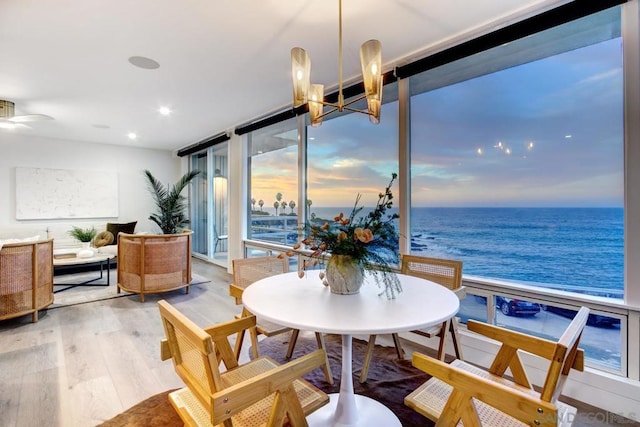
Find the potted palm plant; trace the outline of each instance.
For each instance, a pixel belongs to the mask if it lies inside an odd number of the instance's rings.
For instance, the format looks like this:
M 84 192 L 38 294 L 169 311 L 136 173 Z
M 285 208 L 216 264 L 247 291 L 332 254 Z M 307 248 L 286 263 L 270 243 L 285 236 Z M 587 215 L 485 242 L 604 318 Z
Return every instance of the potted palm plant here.
M 186 212 L 186 198 L 180 194 L 184 189 L 202 171 L 196 170 L 190 171 L 184 175 L 172 186 L 165 186 L 156 178 L 152 174 L 149 170 L 145 170 L 144 172 L 148 182 L 148 188 L 156 203 L 157 212 L 150 215 L 149 219 L 159 226 L 163 234 L 175 234 L 182 228 L 190 222 Z

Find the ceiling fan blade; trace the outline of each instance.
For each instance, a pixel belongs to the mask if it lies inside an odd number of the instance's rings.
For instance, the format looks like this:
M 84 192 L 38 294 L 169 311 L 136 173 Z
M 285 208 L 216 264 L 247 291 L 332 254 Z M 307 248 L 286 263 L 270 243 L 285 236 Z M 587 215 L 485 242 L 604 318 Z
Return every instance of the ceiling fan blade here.
M 18 123 L 35 121 L 52 120 L 53 120 L 53 117 L 47 115 L 39 114 L 32 114 L 28 115 L 22 115 L 10 117 L 8 120 L 14 123 Z
M 9 120 L 8 119 L 0 118 L 0 129 L 10 129 L 23 128 L 32 129 L 31 127 L 21 123 L 16 123 Z

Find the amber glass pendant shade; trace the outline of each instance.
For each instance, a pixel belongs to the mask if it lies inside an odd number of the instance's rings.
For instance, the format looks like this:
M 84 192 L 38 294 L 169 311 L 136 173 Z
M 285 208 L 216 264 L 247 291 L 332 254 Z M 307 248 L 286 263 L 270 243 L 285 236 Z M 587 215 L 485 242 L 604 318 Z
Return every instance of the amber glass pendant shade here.
M 382 95 L 381 50 L 381 43 L 377 40 L 369 40 L 361 45 L 360 56 L 362 69 L 363 81 L 365 89 L 365 94 L 368 100 L 373 99 L 380 100 L 381 102 Z
M 293 107 L 298 107 L 307 103 L 307 96 L 310 84 L 310 73 L 311 65 L 309 56 L 304 49 L 297 47 L 291 49 L 292 78 L 293 82 Z
M 324 97 L 324 85 L 318 84 L 311 84 L 309 92 L 309 111 L 311 126 L 316 127 L 320 126 L 322 122 L 323 103 Z

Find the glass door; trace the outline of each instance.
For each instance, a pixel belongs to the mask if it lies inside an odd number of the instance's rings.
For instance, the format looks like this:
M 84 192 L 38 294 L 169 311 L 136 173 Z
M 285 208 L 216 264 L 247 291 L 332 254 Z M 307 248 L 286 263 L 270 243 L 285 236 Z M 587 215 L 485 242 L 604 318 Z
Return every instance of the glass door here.
M 209 148 L 205 151 L 194 154 L 191 158 L 191 168 L 201 170 L 202 174 L 195 179 L 192 192 L 191 225 L 194 233 L 193 238 L 193 253 L 221 265 L 226 266 L 228 261 L 228 196 L 227 192 L 228 186 L 228 167 L 227 163 L 228 155 L 228 145 L 224 143 Z

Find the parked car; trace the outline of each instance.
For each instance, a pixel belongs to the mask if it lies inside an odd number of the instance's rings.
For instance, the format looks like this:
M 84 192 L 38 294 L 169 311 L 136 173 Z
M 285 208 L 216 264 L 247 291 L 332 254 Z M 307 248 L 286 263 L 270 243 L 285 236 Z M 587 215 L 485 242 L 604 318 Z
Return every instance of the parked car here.
M 515 299 L 507 298 L 499 296 L 496 296 L 496 307 L 504 314 L 509 316 L 524 315 L 529 316 L 533 316 L 537 314 L 540 310 L 540 306 L 538 303 Z
M 598 327 L 612 327 L 620 325 L 620 319 L 602 315 L 590 313 L 587 320 L 587 325 Z M 545 305 L 543 309 L 560 315 L 572 319 L 576 315 L 577 311 L 571 309 L 553 306 L 549 306 Z

